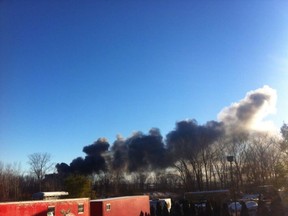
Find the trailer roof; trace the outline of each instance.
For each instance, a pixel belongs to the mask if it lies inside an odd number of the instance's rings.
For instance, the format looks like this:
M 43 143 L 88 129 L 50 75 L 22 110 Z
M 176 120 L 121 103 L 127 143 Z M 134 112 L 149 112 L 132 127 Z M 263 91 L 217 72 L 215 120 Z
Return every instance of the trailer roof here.
M 91 202 L 99 202 L 112 200 L 125 199 L 133 198 L 142 197 L 147 197 L 149 200 L 149 196 L 145 195 L 131 195 L 133 196 L 129 196 L 113 197 L 105 198 L 101 199 L 91 200 Z
M 0 205 L 15 204 L 24 204 L 22 205 L 26 204 L 41 203 L 50 203 L 67 202 L 76 201 L 81 202 L 88 201 L 91 199 L 89 198 L 71 198 L 67 199 L 62 199 L 56 200 L 58 199 L 52 200 L 37 200 L 21 201 L 4 202 L 0 202 Z
M 45 199 L 58 198 L 62 196 L 66 196 L 70 194 L 69 193 L 64 191 L 56 191 L 52 192 L 42 192 L 34 193 L 32 196 L 33 199 Z

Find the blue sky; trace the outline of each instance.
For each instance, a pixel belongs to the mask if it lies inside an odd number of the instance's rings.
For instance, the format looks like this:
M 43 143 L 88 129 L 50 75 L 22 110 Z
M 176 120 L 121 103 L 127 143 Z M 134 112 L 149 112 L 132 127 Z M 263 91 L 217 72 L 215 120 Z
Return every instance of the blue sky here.
M 119 133 L 128 138 L 134 131 L 148 132 L 151 127 L 158 127 L 164 136 L 174 128 L 176 121 L 195 118 L 201 125 L 210 120 L 217 120 L 218 113 L 225 107 L 244 98 L 247 92 L 268 85 L 277 91 L 277 113 L 268 117 L 278 127 L 288 120 L 288 104 L 287 100 L 288 82 L 288 1 L 283 1 L 151 1 L 103 1 L 79 1 L 74 0 L 24 1 L 2 0 L 0 6 L 0 161 L 7 163 L 20 162 L 24 168 L 27 164 L 27 155 L 37 152 L 49 152 L 54 163 L 64 162 L 69 163 L 75 158 L 84 155 L 81 148 L 92 143 L 100 137 L 106 137 L 111 144 Z

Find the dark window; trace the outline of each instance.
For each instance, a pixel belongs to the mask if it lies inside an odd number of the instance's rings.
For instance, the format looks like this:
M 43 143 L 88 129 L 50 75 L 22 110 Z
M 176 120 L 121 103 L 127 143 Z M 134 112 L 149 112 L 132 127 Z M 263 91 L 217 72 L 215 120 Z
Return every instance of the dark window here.
M 84 204 L 78 204 L 78 213 L 84 213 Z

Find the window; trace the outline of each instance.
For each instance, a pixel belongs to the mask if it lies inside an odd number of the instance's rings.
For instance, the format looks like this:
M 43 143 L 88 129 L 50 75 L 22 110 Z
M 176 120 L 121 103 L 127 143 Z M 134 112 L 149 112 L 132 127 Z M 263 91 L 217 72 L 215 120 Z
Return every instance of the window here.
M 111 205 L 112 204 L 108 203 L 106 205 L 106 211 L 111 211 Z
M 84 213 L 84 204 L 78 204 L 78 213 Z
M 55 206 L 48 206 L 47 212 L 47 216 L 55 216 Z

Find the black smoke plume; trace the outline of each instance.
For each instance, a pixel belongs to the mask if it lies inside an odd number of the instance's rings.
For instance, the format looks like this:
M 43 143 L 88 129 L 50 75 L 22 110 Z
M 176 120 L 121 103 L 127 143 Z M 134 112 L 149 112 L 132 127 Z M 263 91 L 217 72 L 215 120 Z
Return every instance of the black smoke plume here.
M 260 128 L 269 126 L 268 122 L 263 120 L 266 116 L 274 111 L 277 97 L 276 91 L 268 86 L 263 87 L 247 93 L 245 98 L 223 109 L 218 116 L 219 121 L 209 121 L 205 124 L 199 125 L 196 120 L 185 120 L 177 122 L 175 129 L 170 132 L 166 135 L 165 144 L 159 129 L 153 128 L 146 134 L 139 132 L 135 133 L 130 137 L 126 139 L 118 136 L 109 152 L 109 144 L 106 139 L 99 139 L 94 143 L 83 148 L 83 152 L 87 155 L 83 158 L 79 157 L 73 160 L 69 165 L 62 163 L 56 166 L 59 173 L 73 172 L 87 174 L 96 173 L 101 170 L 105 171 L 107 167 L 104 154 L 108 153 L 112 163 L 112 169 L 125 172 L 126 171 L 132 172 L 136 171 L 140 171 L 144 169 L 151 170 L 166 168 L 174 162 L 178 160 L 189 160 L 194 157 L 195 158 L 200 151 L 213 144 L 218 138 L 223 137 L 229 139 L 235 137 L 240 134 L 245 134 L 247 131 L 256 130 Z
M 210 121 L 203 125 L 198 125 L 197 120 L 185 120 L 176 123 L 176 129 L 167 134 L 166 141 L 168 150 L 173 156 L 174 161 L 181 159 L 190 159 L 197 154 L 200 150 L 205 148 L 210 145 L 220 137 L 222 136 L 224 131 L 223 128 L 223 124 L 215 121 Z
M 114 170 L 117 170 L 126 168 L 127 163 L 128 159 L 128 147 L 126 143 L 124 138 L 123 138 L 119 135 L 118 134 L 117 139 L 114 143 L 112 147 L 113 157 L 112 166 Z
M 90 145 L 86 146 L 83 148 L 83 152 L 87 154 L 89 156 L 95 156 L 100 155 L 105 152 L 108 151 L 109 147 L 109 145 L 108 141 L 104 138 L 101 138 L 97 140 L 97 141 Z
M 125 167 L 128 171 L 132 172 L 141 169 L 148 169 L 152 170 L 166 167 L 169 163 L 169 160 L 167 158 L 166 150 L 160 130 L 156 128 L 152 128 L 147 135 L 140 132 L 134 133 L 132 136 L 125 140 L 122 137 L 120 140 L 119 136 L 113 145 L 112 150 L 114 153 L 113 167 L 116 169 Z
M 58 163 L 57 162 L 56 167 L 58 174 L 62 175 L 66 175 L 70 173 L 71 173 L 71 168 L 68 164 L 64 163 Z
M 70 164 L 70 166 L 64 163 L 58 164 L 56 166 L 58 173 L 68 174 L 71 173 L 77 173 L 85 175 L 89 175 L 90 174 L 99 172 L 101 170 L 106 170 L 106 165 L 105 158 L 101 154 L 109 150 L 109 144 L 106 139 L 101 138 L 97 140 L 97 141 L 90 145 L 86 146 L 83 148 L 83 152 L 87 154 L 86 155 L 85 158 L 79 157 L 73 160 Z

